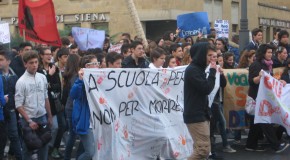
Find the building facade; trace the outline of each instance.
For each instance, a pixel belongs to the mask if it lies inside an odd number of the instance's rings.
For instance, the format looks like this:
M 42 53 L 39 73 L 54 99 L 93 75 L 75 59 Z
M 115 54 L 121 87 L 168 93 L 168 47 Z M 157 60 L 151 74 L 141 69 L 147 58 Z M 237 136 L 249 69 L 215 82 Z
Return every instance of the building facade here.
M 176 27 L 176 19 L 179 14 L 204 11 L 208 13 L 209 21 L 212 27 L 213 27 L 215 20 L 220 19 L 229 20 L 230 24 L 230 35 L 239 32 L 240 15 L 241 9 L 240 0 L 156 0 L 134 0 L 138 14 L 147 38 L 152 39 L 159 37 L 167 30 L 175 31 Z M 56 12 L 56 18 L 58 29 L 68 29 L 74 26 L 106 30 L 111 36 L 121 34 L 119 33 L 128 32 L 135 36 L 136 32 L 128 9 L 125 0 L 54 0 L 54 4 Z M 249 30 L 258 27 L 263 28 L 265 42 L 272 40 L 274 32 L 276 28 L 290 29 L 290 17 L 288 16 L 290 12 L 290 1 L 280 0 L 248 0 L 248 8 L 247 12 L 249 21 Z M 11 32 L 16 33 L 18 29 L 17 25 L 18 23 L 17 17 L 18 5 L 18 0 L 0 0 L 0 20 L 9 22 Z

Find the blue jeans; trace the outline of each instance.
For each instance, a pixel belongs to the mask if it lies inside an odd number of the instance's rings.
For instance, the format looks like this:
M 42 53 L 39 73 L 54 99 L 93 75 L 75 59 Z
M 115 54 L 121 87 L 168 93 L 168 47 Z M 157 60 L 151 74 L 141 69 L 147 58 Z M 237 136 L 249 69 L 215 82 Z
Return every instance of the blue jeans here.
M 7 123 L 8 137 L 10 141 L 10 151 L 8 152 L 12 152 L 17 160 L 22 160 L 22 145 L 20 139 L 20 137 L 18 133 L 18 127 L 16 115 L 15 110 L 13 110 L 9 112 L 10 118 L 6 123 Z
M 72 151 L 76 140 L 77 134 L 73 131 L 72 124 L 72 109 L 67 109 L 66 107 L 65 111 L 65 115 L 67 123 L 68 131 L 68 136 L 66 144 L 64 159 L 65 160 L 70 160 L 71 158 Z M 81 141 L 79 144 L 79 146 L 77 152 L 77 156 L 75 157 L 79 157 L 79 155 L 81 155 L 84 151 L 83 146 Z
M 92 129 L 89 129 L 88 132 L 88 134 L 84 135 L 79 135 L 84 148 L 84 153 L 79 156 L 78 160 L 88 160 L 92 159 L 95 153 L 96 149 L 95 142 Z
M 47 160 L 48 158 L 48 144 L 47 144 L 41 148 L 42 149 L 37 150 L 38 158 L 40 160 Z M 33 151 L 28 150 L 24 142 L 23 149 L 23 153 L 24 157 L 23 155 L 24 160 L 30 160 L 32 155 Z M 39 123 L 47 123 L 47 119 L 46 115 L 44 115 L 38 118 L 31 118 L 34 122 Z M 26 126 L 29 125 L 23 118 L 21 119 L 22 125 L 22 126 Z
M 65 118 L 64 111 L 62 112 L 57 113 L 58 129 L 58 130 L 55 141 L 54 142 L 54 148 L 57 148 L 57 150 L 60 146 L 62 138 L 64 135 L 64 133 L 67 127 Z
M 213 125 L 216 126 L 218 122 L 218 125 L 219 129 L 223 144 L 223 147 L 226 147 L 228 144 L 226 130 L 226 122 L 223 112 L 223 106 L 224 105 L 220 104 L 213 103 L 211 109 L 213 118 L 215 123 L 211 125 Z
M 51 149 L 54 145 L 54 143 L 57 135 L 58 129 L 58 124 L 57 115 L 53 115 L 52 120 L 52 124 L 53 122 L 52 126 L 51 131 L 52 138 L 49 143 L 48 145 Z

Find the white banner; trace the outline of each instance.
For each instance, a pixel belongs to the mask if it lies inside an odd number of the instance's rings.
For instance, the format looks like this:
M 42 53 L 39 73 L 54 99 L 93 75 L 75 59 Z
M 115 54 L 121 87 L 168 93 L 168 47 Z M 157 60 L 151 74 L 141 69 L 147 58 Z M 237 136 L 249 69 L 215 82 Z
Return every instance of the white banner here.
M 229 36 L 229 21 L 227 20 L 215 20 L 215 24 L 214 27 L 216 31 L 216 34 L 218 38 L 220 37 L 224 37 L 228 38 Z
M 190 156 L 193 151 L 193 141 L 183 120 L 184 100 L 183 90 L 184 82 L 184 73 L 186 66 L 170 69 L 85 69 L 84 79 L 91 115 L 94 136 L 97 146 L 97 151 L 93 160 L 140 160 L 155 159 L 159 157 L 166 159 L 184 159 Z
M 260 81 L 259 89 L 256 101 L 255 115 L 255 119 L 254 122 L 257 123 L 272 123 L 279 124 L 285 127 L 288 133 L 289 135 L 290 133 L 290 118 L 289 120 L 290 106 L 289 100 L 290 94 L 290 83 L 283 87 L 283 84 L 278 80 L 273 77 L 267 73 L 263 71 L 263 75 Z
M 215 85 L 213 90 L 208 96 L 209 104 L 208 102 L 210 109 L 211 107 L 213 102 L 216 94 L 220 94 L 218 93 L 217 92 L 220 87 L 220 72 L 218 71 L 220 67 L 221 66 L 217 65 L 217 70 L 216 74 L 215 78 L 216 77 L 215 81 Z M 210 64 L 206 69 L 205 71 L 207 75 L 207 79 L 209 75 Z
M 10 43 L 11 39 L 10 41 L 10 35 L 9 24 L 7 23 L 0 23 L 0 43 L 7 44 L 5 43 Z

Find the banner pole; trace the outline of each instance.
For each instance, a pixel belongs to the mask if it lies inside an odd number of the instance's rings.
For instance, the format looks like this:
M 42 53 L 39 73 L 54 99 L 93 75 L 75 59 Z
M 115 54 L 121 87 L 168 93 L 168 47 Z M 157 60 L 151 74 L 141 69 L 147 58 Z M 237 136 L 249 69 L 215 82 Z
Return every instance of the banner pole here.
M 25 29 L 23 29 L 23 42 L 27 41 L 26 40 L 25 35 Z

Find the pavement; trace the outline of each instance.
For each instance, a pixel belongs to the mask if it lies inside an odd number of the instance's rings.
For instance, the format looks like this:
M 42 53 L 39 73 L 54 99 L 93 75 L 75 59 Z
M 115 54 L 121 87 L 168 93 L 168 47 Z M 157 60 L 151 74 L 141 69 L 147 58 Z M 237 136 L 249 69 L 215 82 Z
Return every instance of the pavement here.
M 222 150 L 222 145 L 220 136 L 216 136 L 217 138 L 218 143 L 217 148 L 218 154 L 223 156 L 224 158 L 224 160 L 290 160 L 290 147 L 288 148 L 283 152 L 278 154 L 274 152 L 271 148 L 270 144 L 262 144 L 262 146 L 266 148 L 266 151 L 262 152 L 255 152 L 247 151 L 245 150 L 245 146 L 247 138 L 246 136 L 242 136 L 242 139 L 241 144 L 237 145 L 233 144 L 233 139 L 229 139 L 229 143 L 232 145 L 230 146 L 238 152 L 234 153 L 223 153 Z
M 255 152 L 245 151 L 245 147 L 247 136 L 245 135 L 242 136 L 241 144 L 237 145 L 233 144 L 233 139 L 228 139 L 229 143 L 233 149 L 237 150 L 237 152 L 235 153 L 223 153 L 222 150 L 222 141 L 220 136 L 215 134 L 217 146 L 216 144 L 217 152 L 218 154 L 223 156 L 225 160 L 290 160 L 290 147 L 283 152 L 278 154 L 275 153 L 271 148 L 270 144 L 265 144 L 261 145 L 266 148 L 266 152 Z M 61 152 L 64 153 L 65 146 L 62 142 L 60 149 Z M 75 154 L 77 147 L 74 147 L 73 155 L 71 160 L 75 160 Z M 8 145 L 7 145 L 5 150 L 5 154 L 7 154 L 8 150 Z M 79 141 L 78 139 L 75 146 L 78 146 Z M 7 158 L 3 160 L 14 160 L 10 158 L 8 158 L 10 159 Z M 53 158 L 49 158 L 49 160 L 54 160 Z

